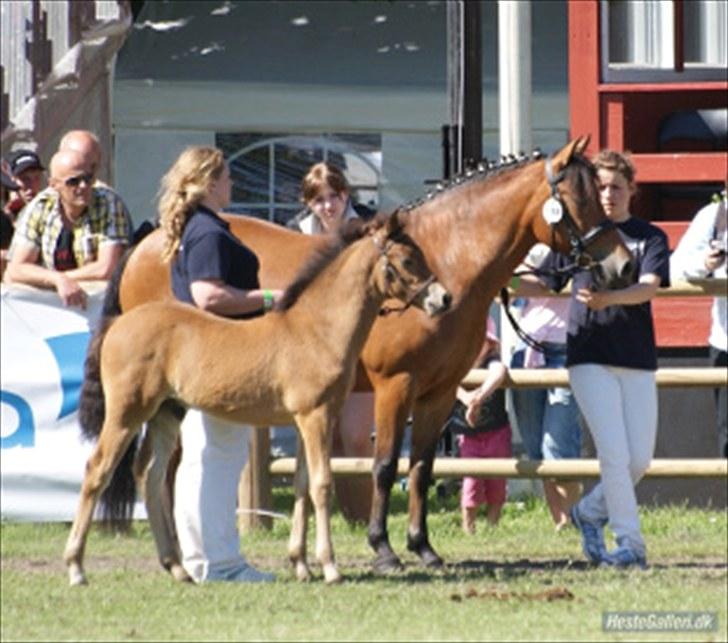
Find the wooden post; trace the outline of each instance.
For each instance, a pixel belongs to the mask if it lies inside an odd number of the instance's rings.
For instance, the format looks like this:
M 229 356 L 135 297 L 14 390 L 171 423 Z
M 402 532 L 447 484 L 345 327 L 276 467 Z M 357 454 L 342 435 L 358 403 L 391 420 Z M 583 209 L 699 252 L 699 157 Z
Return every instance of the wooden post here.
M 272 491 L 270 469 L 270 428 L 255 427 L 250 430 L 249 449 L 249 458 L 241 476 L 238 492 L 238 526 L 241 533 L 260 528 L 272 529 L 272 517 L 268 515 L 262 515 L 259 511 L 272 511 Z

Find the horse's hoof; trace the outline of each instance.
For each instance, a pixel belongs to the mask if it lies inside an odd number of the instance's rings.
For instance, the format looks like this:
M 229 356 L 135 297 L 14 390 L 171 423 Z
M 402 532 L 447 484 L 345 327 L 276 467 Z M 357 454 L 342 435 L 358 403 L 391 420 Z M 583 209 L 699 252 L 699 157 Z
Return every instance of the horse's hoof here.
M 380 555 L 376 557 L 373 563 L 373 567 L 376 574 L 385 574 L 397 572 L 402 570 L 403 566 L 399 558 L 395 554 L 391 553 L 391 554 Z
M 422 555 L 421 560 L 422 564 L 426 567 L 431 568 L 438 568 L 443 567 L 444 563 L 443 559 L 433 552 L 429 552 Z
M 342 582 L 342 576 L 334 565 L 325 565 L 324 568 L 324 579 L 326 584 L 336 584 Z

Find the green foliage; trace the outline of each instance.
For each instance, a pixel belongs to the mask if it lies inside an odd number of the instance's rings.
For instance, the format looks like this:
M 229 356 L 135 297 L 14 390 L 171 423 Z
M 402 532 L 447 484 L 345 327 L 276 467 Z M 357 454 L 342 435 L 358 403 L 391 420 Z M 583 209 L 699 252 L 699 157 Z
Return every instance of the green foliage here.
M 578 533 L 570 528 L 556 534 L 542 500 L 528 497 L 506 505 L 500 525 L 489 529 L 481 517 L 475 537 L 462 534 L 456 496 L 441 497 L 432 490 L 429 521 L 432 543 L 448 563 L 442 570 L 423 569 L 405 547 L 407 523 L 405 494 L 397 490 L 389 523 L 391 541 L 405 564 L 403 571 L 384 577 L 372 574 L 365 527 L 348 525 L 337 512 L 332 521 L 333 539 L 344 582 L 334 588 L 323 585 L 317 565 L 312 566 L 317 579 L 306 585 L 294 581 L 286 559 L 289 519 L 275 519 L 272 531 L 255 531 L 242 537 L 245 555 L 260 568 L 277 572 L 278 582 L 268 585 L 213 584 L 200 586 L 177 584 L 158 566 L 148 524 L 139 520 L 127 536 L 115 536 L 93 528 L 87 547 L 86 567 L 90 586 L 70 589 L 61 557 L 69 524 L 1 524 L 2 577 L 2 641 L 21 640 L 222 640 L 399 640 L 726 640 L 728 524 L 725 511 L 670 507 L 641 510 L 650 566 L 646 571 L 620 571 L 588 568 L 583 561 Z M 717 632 L 666 634 L 603 633 L 600 621 L 604 610 L 717 611 L 720 625 Z M 293 503 L 289 489 L 276 488 L 274 510 L 288 516 Z M 308 550 L 313 558 L 313 520 Z

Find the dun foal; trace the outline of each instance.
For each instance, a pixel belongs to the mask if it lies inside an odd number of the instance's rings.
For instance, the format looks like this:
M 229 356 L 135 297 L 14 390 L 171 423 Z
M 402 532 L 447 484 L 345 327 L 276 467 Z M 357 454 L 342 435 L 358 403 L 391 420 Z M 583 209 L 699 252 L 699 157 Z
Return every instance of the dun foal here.
M 98 442 L 88 461 L 76 516 L 64 552 L 71 586 L 86 583 L 82 559 L 93 512 L 99 498 L 133 438 L 166 400 L 173 399 L 235 423 L 263 426 L 296 423 L 302 438 L 309 475 L 298 472 L 295 483 L 296 503 L 304 503 L 309 484 L 316 517 L 316 553 L 327 583 L 341 579 L 334 561 L 329 524 L 331 427 L 353 383 L 357 359 L 384 300 L 389 297 L 419 306 L 431 316 L 448 308 L 450 296 L 431 274 L 419 249 L 401 230 L 397 213 L 349 231 L 356 239 L 341 248 L 343 241 L 318 256 L 288 289 L 275 312 L 249 322 L 223 319 L 178 302 L 154 302 L 136 308 L 114 320 L 99 340 L 101 373 L 105 402 L 105 416 Z M 299 579 L 309 578 L 305 547 L 305 525 L 293 527 L 288 552 Z M 162 562 L 178 579 L 187 576 L 179 563 L 179 553 L 169 529 L 157 535 Z M 158 476 L 147 479 L 144 493 L 151 524 L 165 524 Z M 153 450 L 164 451 L 170 440 L 153 441 Z M 170 453 L 157 452 L 152 457 L 165 465 Z

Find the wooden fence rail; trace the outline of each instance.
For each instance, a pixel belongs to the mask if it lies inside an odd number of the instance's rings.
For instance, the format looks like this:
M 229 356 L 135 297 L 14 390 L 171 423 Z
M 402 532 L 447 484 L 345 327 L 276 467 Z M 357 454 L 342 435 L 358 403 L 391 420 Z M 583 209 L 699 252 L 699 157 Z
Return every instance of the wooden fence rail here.
M 598 459 L 571 459 L 538 461 L 509 458 L 463 458 L 437 457 L 433 467 L 433 478 L 459 478 L 465 476 L 497 478 L 543 478 L 576 479 L 598 478 L 600 474 Z M 712 459 L 654 459 L 644 476 L 650 478 L 728 478 L 728 460 L 714 458 Z M 371 475 L 373 458 L 331 458 L 332 472 L 338 476 L 348 476 Z M 271 461 L 270 472 L 271 476 L 291 476 L 295 470 L 295 458 L 279 458 Z M 403 476 L 409 473 L 409 458 L 399 458 L 398 463 L 398 475 Z

